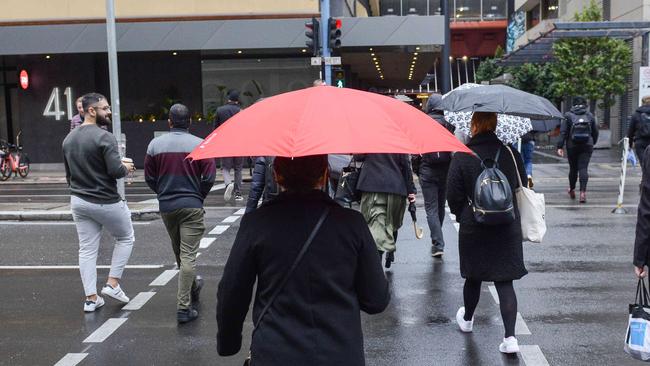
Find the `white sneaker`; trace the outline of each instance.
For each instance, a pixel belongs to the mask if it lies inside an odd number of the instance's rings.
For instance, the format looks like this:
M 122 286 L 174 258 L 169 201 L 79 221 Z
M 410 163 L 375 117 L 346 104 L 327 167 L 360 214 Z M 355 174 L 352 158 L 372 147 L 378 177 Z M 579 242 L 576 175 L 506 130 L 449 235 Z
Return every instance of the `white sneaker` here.
M 108 284 L 106 284 L 102 290 L 101 292 L 102 294 L 113 298 L 118 301 L 125 303 L 128 303 L 130 300 L 126 295 L 119 284 L 114 288 L 112 287 Z
M 473 323 L 474 317 L 469 321 L 464 320 L 465 311 L 465 307 L 460 307 L 457 312 L 456 316 L 456 320 L 458 324 L 461 331 L 467 333 L 472 332 L 473 328 Z
M 84 303 L 84 312 L 93 312 L 97 309 L 103 306 L 105 303 L 104 299 L 100 296 L 97 296 L 97 298 L 95 301 L 87 300 Z
M 513 336 L 511 336 L 507 338 L 504 338 L 502 342 L 499 346 L 499 348 L 500 352 L 505 353 L 516 353 L 520 351 L 517 339 Z
M 232 197 L 234 187 L 234 183 L 229 183 L 226 187 L 224 193 L 224 200 L 226 201 L 230 201 Z

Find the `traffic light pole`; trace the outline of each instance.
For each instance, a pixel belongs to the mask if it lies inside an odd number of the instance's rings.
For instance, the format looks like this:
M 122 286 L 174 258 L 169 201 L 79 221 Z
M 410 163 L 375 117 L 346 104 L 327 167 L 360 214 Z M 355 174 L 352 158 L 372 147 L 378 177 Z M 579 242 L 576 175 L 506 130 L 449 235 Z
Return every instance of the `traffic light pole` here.
M 321 7 L 320 11 L 321 17 L 320 38 L 322 54 L 323 57 L 330 57 L 331 55 L 329 45 L 329 29 L 327 25 L 330 17 L 330 0 L 321 0 Z M 324 80 L 327 85 L 331 85 L 332 77 L 332 70 L 331 65 L 324 65 Z

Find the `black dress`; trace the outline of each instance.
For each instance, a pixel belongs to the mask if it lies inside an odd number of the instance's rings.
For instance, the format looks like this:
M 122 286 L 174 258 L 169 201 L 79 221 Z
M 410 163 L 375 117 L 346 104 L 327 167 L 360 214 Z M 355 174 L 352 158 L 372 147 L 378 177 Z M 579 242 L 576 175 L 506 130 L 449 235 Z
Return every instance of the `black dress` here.
M 476 179 L 482 170 L 479 159 L 475 156 L 464 153 L 458 153 L 453 156 L 449 171 L 447 185 L 447 199 L 450 209 L 460 224 L 459 239 L 460 266 L 462 278 L 484 281 L 506 281 L 519 279 L 527 274 L 523 259 L 522 236 L 519 213 L 515 202 L 516 220 L 511 224 L 490 226 L 477 223 L 474 218 L 467 198 L 472 196 Z M 499 168 L 506 176 L 513 190 L 518 186 L 518 182 L 514 163 L 511 155 L 495 134 L 490 132 L 477 135 L 471 138 L 467 146 L 483 159 L 494 158 L 498 148 L 502 149 L 499 158 Z M 517 151 L 513 150 L 522 181 L 526 181 L 526 175 L 521 156 Z

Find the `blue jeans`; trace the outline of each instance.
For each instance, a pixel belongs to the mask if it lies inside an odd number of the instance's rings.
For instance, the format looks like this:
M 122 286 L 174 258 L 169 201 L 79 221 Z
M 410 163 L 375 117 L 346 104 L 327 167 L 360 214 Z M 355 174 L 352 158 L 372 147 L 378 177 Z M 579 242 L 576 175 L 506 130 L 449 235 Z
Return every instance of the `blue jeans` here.
M 521 147 L 521 153 L 524 164 L 525 169 L 528 176 L 532 176 L 533 160 L 533 155 L 535 144 L 533 140 L 528 142 L 522 142 Z

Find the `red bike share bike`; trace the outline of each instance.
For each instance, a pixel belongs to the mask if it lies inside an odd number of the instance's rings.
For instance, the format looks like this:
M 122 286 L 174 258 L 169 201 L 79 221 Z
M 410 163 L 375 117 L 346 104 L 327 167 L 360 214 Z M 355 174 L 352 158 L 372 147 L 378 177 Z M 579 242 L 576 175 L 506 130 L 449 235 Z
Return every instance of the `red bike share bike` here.
M 4 181 L 10 178 L 13 172 L 15 178 L 18 175 L 25 179 L 29 173 L 30 167 L 28 155 L 22 151 L 23 149 L 19 142 L 20 131 L 16 137 L 16 144 L 11 144 L 4 140 L 0 140 L 0 180 Z

